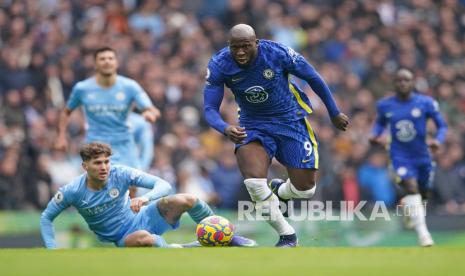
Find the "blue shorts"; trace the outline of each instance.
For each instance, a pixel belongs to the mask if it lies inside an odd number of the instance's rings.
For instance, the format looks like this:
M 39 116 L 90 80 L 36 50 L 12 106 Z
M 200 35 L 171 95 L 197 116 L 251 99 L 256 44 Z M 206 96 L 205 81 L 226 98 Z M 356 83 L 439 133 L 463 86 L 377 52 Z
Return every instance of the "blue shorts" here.
M 167 231 L 177 229 L 179 226 L 179 221 L 172 225 L 167 222 L 160 213 L 157 205 L 159 200 L 152 202 L 148 205 L 141 208 L 140 212 L 135 215 L 132 222 L 125 231 L 123 230 L 124 233 L 121 239 L 114 243 L 119 247 L 124 247 L 124 242 L 127 236 L 130 234 L 140 230 L 145 230 L 152 234 L 161 235 Z
M 247 136 L 243 144 L 236 144 L 236 150 L 241 146 L 254 141 L 260 141 L 271 159 L 274 157 L 282 164 L 290 168 L 318 169 L 318 144 L 316 136 L 308 120 L 304 118 L 297 121 L 289 122 L 275 122 L 246 127 Z
M 133 139 L 129 139 L 131 140 L 110 143 L 112 150 L 113 154 L 110 158 L 112 163 L 117 164 L 128 166 L 132 168 L 140 169 L 140 160 L 137 154 L 137 150 L 136 145 Z
M 398 182 L 409 179 L 413 178 L 417 180 L 420 189 L 431 189 L 432 187 L 434 176 L 435 167 L 436 167 L 435 163 L 430 161 L 420 162 L 415 162 L 399 159 L 392 159 L 391 161 L 394 172 L 397 178 Z

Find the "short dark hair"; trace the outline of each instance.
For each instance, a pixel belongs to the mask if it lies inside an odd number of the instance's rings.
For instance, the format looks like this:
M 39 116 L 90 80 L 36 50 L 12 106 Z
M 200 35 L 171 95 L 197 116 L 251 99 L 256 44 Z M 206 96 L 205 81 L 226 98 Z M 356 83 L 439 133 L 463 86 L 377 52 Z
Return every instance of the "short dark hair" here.
M 107 157 L 112 155 L 112 150 L 110 145 L 100 142 L 93 142 L 83 146 L 80 151 L 80 155 L 83 162 L 90 160 L 94 158 L 98 158 L 99 156 L 103 154 Z
M 105 47 L 97 48 L 99 49 L 95 50 L 94 55 L 94 61 L 97 57 L 99 53 L 100 55 L 100 53 L 109 51 L 115 53 L 116 55 L 116 51 L 112 48 L 108 46 L 103 46 Z

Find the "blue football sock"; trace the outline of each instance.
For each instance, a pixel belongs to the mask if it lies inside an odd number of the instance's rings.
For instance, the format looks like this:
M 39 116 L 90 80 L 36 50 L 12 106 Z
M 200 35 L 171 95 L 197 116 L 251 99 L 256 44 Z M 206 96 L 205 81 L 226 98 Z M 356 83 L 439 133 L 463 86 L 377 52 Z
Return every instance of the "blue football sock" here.
M 198 223 L 206 217 L 214 215 L 213 211 L 211 209 L 208 204 L 203 201 L 199 199 L 198 199 L 194 206 L 189 210 L 188 209 L 188 213 L 195 222 Z

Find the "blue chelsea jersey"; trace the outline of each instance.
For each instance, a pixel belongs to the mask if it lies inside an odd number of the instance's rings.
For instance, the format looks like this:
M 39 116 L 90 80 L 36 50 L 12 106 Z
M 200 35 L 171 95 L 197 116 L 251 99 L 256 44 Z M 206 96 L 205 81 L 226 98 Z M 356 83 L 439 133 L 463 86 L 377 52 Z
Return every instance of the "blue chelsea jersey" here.
M 436 139 L 442 143 L 445 137 L 447 126 L 439 111 L 438 103 L 430 97 L 423 95 L 413 93 L 409 99 L 404 101 L 396 96 L 386 98 L 379 101 L 377 107 L 377 117 L 373 131 L 374 136 L 380 136 L 385 128 L 388 124 L 391 138 L 390 152 L 391 158 L 415 161 L 426 161 L 430 160 L 430 154 L 426 143 L 427 131 L 427 118 L 433 119 L 437 127 Z
M 67 104 L 67 107 L 72 110 L 82 105 L 87 123 L 87 134 L 86 138 L 87 142 L 98 141 L 102 141 L 108 143 L 129 140 L 131 136 L 127 121 L 129 113 L 132 107 L 133 101 L 139 109 L 144 109 L 153 106 L 147 94 L 137 82 L 131 79 L 118 75 L 113 86 L 106 88 L 100 86 L 96 81 L 95 76 L 79 82 L 73 87 L 72 92 Z
M 291 74 L 307 81 L 321 98 L 324 93 L 324 102 L 332 117 L 339 113 L 327 87 L 312 66 L 299 54 L 292 49 L 275 42 L 260 39 L 257 56 L 247 68 L 240 68 L 233 59 L 228 47 L 222 48 L 211 60 L 208 66 L 205 91 L 206 103 L 208 99 L 210 90 L 219 89 L 223 90 L 223 84 L 230 88 L 240 109 L 240 122 L 242 126 L 247 126 L 262 122 L 285 121 L 293 121 L 303 118 L 312 112 L 311 104 L 306 94 L 297 87 L 289 78 Z

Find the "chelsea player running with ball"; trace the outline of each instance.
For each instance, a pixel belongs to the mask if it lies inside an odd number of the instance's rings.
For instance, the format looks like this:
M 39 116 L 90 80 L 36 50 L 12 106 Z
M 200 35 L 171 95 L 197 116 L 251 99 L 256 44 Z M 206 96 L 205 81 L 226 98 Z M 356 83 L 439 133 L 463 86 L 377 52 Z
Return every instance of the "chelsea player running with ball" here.
M 163 179 L 123 165 L 110 166 L 109 158 L 112 153 L 110 146 L 103 143 L 94 142 L 86 145 L 81 150 L 82 166 L 86 172 L 70 183 L 60 188 L 43 212 L 40 221 L 42 237 L 47 248 L 56 248 L 53 225 L 52 221 L 65 209 L 70 206 L 74 206 L 100 240 L 104 242 L 112 242 L 119 247 L 151 247 L 184 247 L 180 245 L 167 244 L 161 235 L 167 231 L 176 229 L 179 225 L 179 218 L 186 211 L 196 223 L 214 213 L 206 203 L 189 194 L 181 194 L 169 195 L 171 191 L 171 185 Z M 140 197 L 129 199 L 128 189 L 131 184 L 152 190 Z M 234 234 L 230 246 L 256 246 L 255 241 Z M 198 242 L 186 245 L 188 247 L 199 246 Z
M 377 116 L 370 141 L 375 144 L 383 144 L 382 133 L 388 124 L 392 141 L 389 150 L 393 168 L 399 180 L 399 184 L 406 194 L 401 201 L 406 211 L 404 215 L 408 216 L 410 226 L 416 229 L 420 246 L 432 246 L 434 242 L 426 226 L 424 205 L 422 203 L 422 195 L 426 196 L 431 184 L 434 173 L 434 168 L 428 147 L 434 152 L 444 142 L 447 126 L 439 111 L 438 104 L 435 100 L 428 96 L 418 94 L 414 90 L 414 84 L 413 73 L 406 69 L 401 69 L 396 72 L 395 82 L 396 95 L 380 100 L 377 105 Z M 427 141 L 427 121 L 431 117 L 438 128 L 435 138 Z
M 208 65 L 204 95 L 204 110 L 206 119 L 211 126 L 228 137 L 236 146 L 236 157 L 247 189 L 258 210 L 266 209 L 269 214 L 268 221 L 279 235 L 278 247 L 295 247 L 298 242 L 294 229 L 285 219 L 279 209 L 279 199 L 286 200 L 297 198 L 309 199 L 314 195 L 316 187 L 316 172 L 318 168 L 318 142 L 307 118 L 308 114 L 312 113 L 311 105 L 307 97 L 289 78 L 290 73 L 306 81 L 321 99 L 327 108 L 333 124 L 340 130 L 346 130 L 349 124 L 347 116 L 339 111 L 328 87 L 312 66 L 299 54 L 290 48 L 276 42 L 257 39 L 253 27 L 241 23 L 232 28 L 229 35 L 229 47 L 225 47 L 213 56 Z M 231 89 L 240 108 L 240 125 L 228 125 L 221 117 L 219 110 L 224 94 L 224 85 Z M 287 181 L 273 182 L 271 189 L 267 184 L 268 168 L 273 157 L 286 166 L 289 177 Z

